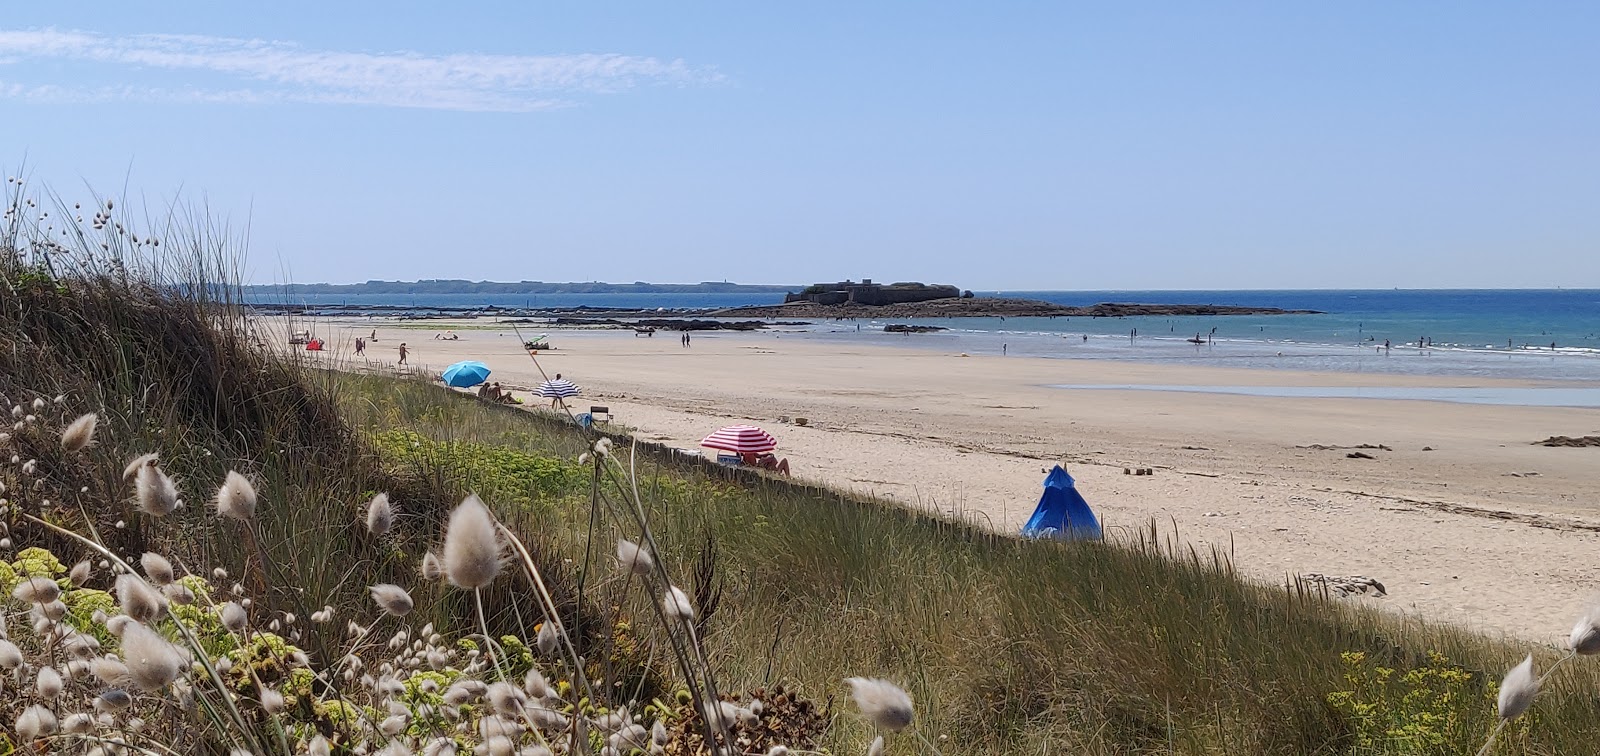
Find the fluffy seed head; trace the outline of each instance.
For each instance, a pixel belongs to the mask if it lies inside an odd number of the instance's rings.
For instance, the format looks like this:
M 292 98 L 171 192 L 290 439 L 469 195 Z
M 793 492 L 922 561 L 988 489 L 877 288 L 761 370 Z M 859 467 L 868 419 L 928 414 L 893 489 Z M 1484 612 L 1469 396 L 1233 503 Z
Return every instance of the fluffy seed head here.
M 695 615 L 693 606 L 686 594 L 680 589 L 675 586 L 669 586 L 668 590 L 664 595 L 662 601 L 662 609 L 669 618 L 680 620 L 693 620 Z
M 378 584 L 368 587 L 372 597 L 382 610 L 391 615 L 399 617 L 408 614 L 414 606 L 413 600 L 407 592 L 399 586 L 392 584 Z
M 139 688 L 149 691 L 159 690 L 179 678 L 185 664 L 184 657 L 174 646 L 153 631 L 141 624 L 130 624 L 125 630 L 120 643 L 131 679 Z
M 164 596 L 172 603 L 182 605 L 186 605 L 193 604 L 196 598 L 192 590 L 183 584 L 178 582 L 173 582 L 162 586 L 161 591 Z
M 74 565 L 69 572 L 69 577 L 75 586 L 80 587 L 85 586 L 92 576 L 92 565 L 90 561 L 86 560 L 82 560 Z
M 443 566 L 439 559 L 433 552 L 430 551 L 425 553 L 420 566 L 420 572 L 423 578 L 427 580 L 439 580 L 443 575 Z
M 146 455 L 152 458 L 150 463 L 139 466 L 135 472 L 135 496 L 138 507 L 142 512 L 155 516 L 163 516 L 172 512 L 180 505 L 179 494 L 175 482 L 154 462 L 153 455 Z
M 227 602 L 220 608 L 220 616 L 223 624 L 230 632 L 239 633 L 245 629 L 248 619 L 246 610 L 236 602 Z
M 98 417 L 94 412 L 79 417 L 66 427 L 61 433 L 61 442 L 64 449 L 70 453 L 81 451 L 93 444 Z
M 214 500 L 218 513 L 223 516 L 247 522 L 254 517 L 257 501 L 255 488 L 249 480 L 235 471 L 230 471 L 227 475 L 224 483 L 219 489 Z
M 619 539 L 616 548 L 616 556 L 622 567 L 640 576 L 649 576 L 654 570 L 655 566 L 654 561 L 650 554 L 637 543 L 624 539 Z
M 443 558 L 444 573 L 452 584 L 464 589 L 476 589 L 489 585 L 497 575 L 501 565 L 501 554 L 495 526 L 489 510 L 476 495 L 470 495 L 452 513 L 447 530 Z
M 1569 637 L 1569 646 L 1572 651 L 1581 655 L 1593 655 L 1600 652 L 1600 606 L 1592 607 L 1582 616 L 1576 622 Z
M 905 691 L 887 680 L 871 678 L 852 677 L 845 680 L 851 685 L 853 698 L 859 708 L 876 727 L 893 732 L 898 732 L 911 724 L 913 717 L 913 706 L 911 698 Z
M 1538 684 L 1532 669 L 1533 661 L 1530 653 L 1524 661 L 1511 669 L 1503 679 L 1498 698 L 1499 717 L 1507 720 L 1514 719 L 1528 710 L 1538 692 Z
M 375 536 L 381 536 L 388 532 L 392 527 L 394 515 L 392 506 L 386 493 L 379 493 L 368 503 L 366 524 L 370 533 Z
M 60 594 L 59 585 L 53 581 L 42 577 L 32 577 L 20 581 L 12 591 L 12 597 L 17 600 L 29 603 L 40 604 L 56 601 Z
M 156 463 L 158 459 L 158 453 L 147 453 L 138 456 L 129 461 L 124 470 L 123 475 L 124 482 L 128 482 L 132 480 L 143 467 Z
M 14 728 L 20 742 L 24 744 L 30 744 L 42 736 L 53 734 L 57 728 L 57 721 L 55 715 L 49 710 L 37 704 L 24 710 L 17 718 Z
M 36 688 L 41 698 L 48 699 L 53 699 L 61 694 L 64 684 L 61 675 L 50 666 L 41 667 L 36 676 Z
M 268 689 L 262 689 L 260 696 L 260 701 L 263 709 L 270 714 L 276 714 L 282 711 L 285 706 L 285 700 L 283 695 L 276 690 Z
M 148 623 L 153 621 L 161 615 L 163 607 L 163 598 L 158 592 L 143 580 L 132 574 L 122 574 L 115 580 L 115 590 L 119 604 L 125 614 L 137 621 Z
M 93 675 L 107 685 L 119 685 L 126 684 L 131 676 L 128 667 L 119 660 L 106 656 L 95 658 L 91 663 L 91 671 Z
M 147 552 L 142 555 L 140 562 L 143 569 L 150 580 L 158 586 L 162 586 L 171 583 L 175 580 L 174 570 L 170 562 L 160 555 L 153 552 Z
M 547 657 L 553 654 L 557 646 L 559 638 L 555 628 L 554 622 L 544 622 L 538 631 L 536 639 L 536 646 L 541 654 Z
M 87 734 L 93 730 L 95 723 L 94 716 L 88 713 L 81 712 L 67 716 L 61 723 L 62 731 L 71 734 Z
M 24 658 L 19 648 L 8 640 L 0 640 L 0 670 L 12 671 L 20 668 L 24 662 Z
M 486 697 L 490 704 L 498 713 L 508 716 L 516 716 L 522 709 L 526 698 L 521 689 L 507 682 L 498 682 L 488 687 Z
M 885 743 L 884 739 L 881 735 L 876 737 L 869 747 L 868 756 L 883 756 L 885 749 Z

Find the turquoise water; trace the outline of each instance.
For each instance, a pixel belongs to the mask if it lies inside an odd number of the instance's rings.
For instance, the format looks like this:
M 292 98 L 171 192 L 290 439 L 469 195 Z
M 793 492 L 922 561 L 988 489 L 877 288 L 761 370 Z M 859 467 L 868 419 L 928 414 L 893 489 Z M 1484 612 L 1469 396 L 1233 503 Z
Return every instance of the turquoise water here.
M 791 329 L 779 337 L 913 346 L 958 353 L 1101 359 L 1239 367 L 1386 374 L 1447 375 L 1600 382 L 1600 289 L 1552 290 L 1288 290 L 1226 291 L 1035 291 L 979 292 L 1077 305 L 1111 302 L 1209 304 L 1316 310 L 1322 314 L 1172 318 L 994 318 L 924 319 L 915 322 L 948 327 L 949 331 L 927 334 L 886 334 L 882 326 L 906 320 L 817 321 L 807 327 Z M 694 308 L 776 304 L 780 294 L 556 294 L 519 296 L 443 295 L 344 297 L 323 304 L 407 306 L 421 312 L 433 307 L 579 307 Z
M 1409 375 L 1441 375 L 1572 381 L 1600 381 L 1600 290 L 1187 291 L 1002 292 L 1006 296 L 1034 298 L 1070 305 L 1116 302 L 1211 304 L 1318 310 L 1321 314 L 1168 318 L 1014 318 L 928 319 L 917 322 L 951 329 L 934 334 L 886 334 L 881 328 L 891 320 L 819 323 L 812 329 L 816 337 L 916 346 L 965 353 L 1188 364 L 1228 367 Z
M 1431 401 L 1476 404 L 1551 407 L 1600 407 L 1600 387 L 1360 387 L 1177 385 L 1125 384 L 1060 384 L 1051 387 L 1070 390 L 1125 390 L 1228 394 L 1263 397 L 1314 398 L 1345 398 Z

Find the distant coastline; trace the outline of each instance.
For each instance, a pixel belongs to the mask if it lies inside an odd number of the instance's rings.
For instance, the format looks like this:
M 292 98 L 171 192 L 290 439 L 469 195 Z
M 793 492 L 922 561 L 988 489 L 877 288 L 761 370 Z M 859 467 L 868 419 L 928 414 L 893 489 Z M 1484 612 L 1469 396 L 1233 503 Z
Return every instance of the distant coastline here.
M 706 313 L 714 317 L 890 318 L 1023 317 L 1166 317 L 1242 315 L 1324 314 L 1314 310 L 1288 310 L 1275 307 L 1177 304 L 1100 303 L 1087 306 L 1070 306 L 1032 299 L 978 297 L 954 297 L 886 305 L 831 304 L 797 301 L 780 305 L 737 307 Z
M 352 284 L 308 283 L 273 285 L 247 285 L 242 288 L 247 301 L 276 302 L 305 297 L 392 295 L 467 295 L 516 296 L 560 294 L 702 294 L 785 293 L 798 290 L 798 286 L 706 282 L 683 284 L 636 282 L 631 283 L 522 281 L 514 282 L 473 281 L 449 279 L 428 279 L 412 282 L 375 280 Z

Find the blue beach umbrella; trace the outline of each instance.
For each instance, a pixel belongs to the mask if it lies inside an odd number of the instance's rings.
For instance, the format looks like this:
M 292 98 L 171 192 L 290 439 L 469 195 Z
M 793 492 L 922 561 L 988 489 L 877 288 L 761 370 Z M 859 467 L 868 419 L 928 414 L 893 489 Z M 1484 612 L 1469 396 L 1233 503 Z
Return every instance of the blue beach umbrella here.
M 488 366 L 481 362 L 468 360 L 456 363 L 446 368 L 442 376 L 445 384 L 452 387 L 469 387 L 478 385 L 485 382 L 491 371 Z

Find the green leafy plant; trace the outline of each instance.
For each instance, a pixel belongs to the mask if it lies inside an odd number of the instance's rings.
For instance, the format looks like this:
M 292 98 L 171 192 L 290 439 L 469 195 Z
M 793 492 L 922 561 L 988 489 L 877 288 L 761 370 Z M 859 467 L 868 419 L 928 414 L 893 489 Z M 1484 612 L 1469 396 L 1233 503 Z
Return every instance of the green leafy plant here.
M 1429 652 L 1424 663 L 1406 670 L 1375 663 L 1366 652 L 1352 651 L 1341 654 L 1346 670 L 1344 677 L 1346 688 L 1327 695 L 1328 704 L 1349 722 L 1353 747 L 1359 752 L 1429 756 L 1457 753 L 1461 744 L 1483 731 L 1484 713 L 1494 710 L 1495 685 L 1453 663 L 1441 653 Z

